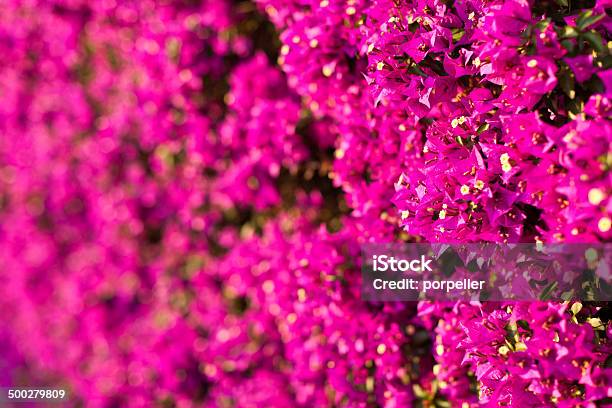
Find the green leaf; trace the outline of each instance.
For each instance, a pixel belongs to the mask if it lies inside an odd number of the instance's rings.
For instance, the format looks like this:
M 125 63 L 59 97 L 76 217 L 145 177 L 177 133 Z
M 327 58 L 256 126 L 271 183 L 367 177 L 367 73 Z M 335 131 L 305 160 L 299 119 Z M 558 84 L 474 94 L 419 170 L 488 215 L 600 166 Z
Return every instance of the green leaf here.
M 606 53 L 607 49 L 603 42 L 601 35 L 597 32 L 593 30 L 590 31 L 581 35 L 582 38 L 589 43 L 592 48 L 599 53 Z
M 530 331 L 531 331 L 531 329 L 528 322 L 525 320 L 522 319 L 517 321 L 517 325 L 525 330 Z
M 605 16 L 603 15 L 593 15 L 592 10 L 588 10 L 580 15 L 577 19 L 576 22 L 578 29 L 582 31 L 599 21 Z
M 453 42 L 457 42 L 458 41 L 464 36 L 465 32 L 465 30 L 463 29 L 457 28 L 452 30 L 452 36 Z
M 439 408 L 451 408 L 452 406 L 450 402 L 445 400 L 439 399 L 439 398 L 435 400 L 435 406 Z
M 566 39 L 561 41 L 561 45 L 567 50 L 570 55 L 575 53 L 575 45 L 573 41 L 568 39 Z
M 601 57 L 600 61 L 601 61 L 603 70 L 607 70 L 611 68 L 612 68 L 612 55 L 607 55 L 602 57 Z
M 413 391 L 416 396 L 421 399 L 425 399 L 428 396 L 426 391 L 419 385 L 418 384 L 414 384 L 413 387 Z
M 561 299 L 565 301 L 567 301 L 571 300 L 574 293 L 574 292 L 573 288 L 572 290 L 564 292 L 563 293 L 561 296 Z
M 579 26 L 584 22 L 584 20 L 592 16 L 593 15 L 593 11 L 591 10 L 587 10 L 581 13 L 580 13 L 576 20 L 576 25 Z
M 568 7 L 568 1 L 566 0 L 555 0 L 555 2 L 561 6 L 566 7 Z
M 567 25 L 569 26 L 564 26 L 560 33 L 560 36 L 565 39 L 570 38 L 576 38 L 579 34 L 578 29 L 577 31 L 575 27 Z
M 546 20 L 542 20 L 535 24 L 535 27 L 541 31 L 543 31 L 547 29 L 550 24 L 551 19 L 544 19 Z
M 571 114 L 576 115 L 580 114 L 583 110 L 584 104 L 576 98 L 574 99 L 570 99 L 566 104 L 567 109 L 569 110 Z
M 605 330 L 605 325 L 600 318 L 587 318 L 587 322 L 596 330 Z
M 477 133 L 480 134 L 485 131 L 489 129 L 489 124 L 487 123 L 483 123 L 485 124 L 480 125 L 477 130 Z
M 575 90 L 575 77 L 572 71 L 568 67 L 564 67 L 559 70 L 558 77 L 560 86 L 563 91 L 570 99 L 574 99 L 576 95 Z
M 408 70 L 410 73 L 418 75 L 424 77 L 428 77 L 428 75 L 417 65 L 412 65 Z
M 553 292 L 557 287 L 559 282 L 555 281 L 551 283 L 542 291 L 542 292 L 540 296 L 540 300 L 546 300 L 550 298 Z

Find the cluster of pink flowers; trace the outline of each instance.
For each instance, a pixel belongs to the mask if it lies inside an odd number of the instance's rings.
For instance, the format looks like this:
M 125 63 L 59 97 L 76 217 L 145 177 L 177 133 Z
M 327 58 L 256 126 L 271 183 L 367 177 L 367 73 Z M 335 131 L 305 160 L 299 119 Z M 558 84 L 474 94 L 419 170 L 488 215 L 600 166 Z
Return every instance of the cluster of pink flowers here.
M 65 388 L 71 406 L 195 407 L 324 406 L 366 407 L 603 406 L 612 402 L 612 328 L 608 302 L 432 302 L 378 303 L 361 301 L 359 245 L 368 242 L 608 242 L 612 236 L 612 94 L 610 1 L 445 0 L 241 0 L 162 1 L 8 0 L 0 3 L 0 362 L 0 386 Z

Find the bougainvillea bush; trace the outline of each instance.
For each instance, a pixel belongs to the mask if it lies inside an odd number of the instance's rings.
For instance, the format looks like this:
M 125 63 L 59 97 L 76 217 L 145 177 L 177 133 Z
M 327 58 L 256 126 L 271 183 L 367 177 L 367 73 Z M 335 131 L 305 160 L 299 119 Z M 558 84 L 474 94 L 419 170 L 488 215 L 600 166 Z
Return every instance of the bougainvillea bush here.
M 365 302 L 360 299 L 359 245 L 368 242 L 609 242 L 612 237 L 611 2 L 567 0 L 255 0 L 137 0 L 4 0 L 0 2 L 0 386 L 64 388 L 68 393 L 67 406 L 110 407 L 477 407 L 602 407 L 612 403 L 612 326 L 607 302 Z

